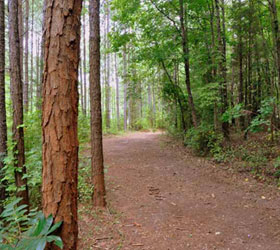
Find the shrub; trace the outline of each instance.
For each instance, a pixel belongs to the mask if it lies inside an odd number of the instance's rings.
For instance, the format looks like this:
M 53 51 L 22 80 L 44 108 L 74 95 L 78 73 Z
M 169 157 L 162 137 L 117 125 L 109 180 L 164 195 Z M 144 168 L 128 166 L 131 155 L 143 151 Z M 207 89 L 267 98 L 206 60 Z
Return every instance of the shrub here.
M 202 155 L 211 154 L 214 156 L 221 153 L 222 149 L 221 145 L 223 141 L 223 135 L 219 133 L 215 132 L 213 126 L 205 125 L 201 125 L 197 128 L 193 128 L 188 130 L 186 134 L 184 142 L 186 146 L 187 145 L 194 149 L 198 154 Z

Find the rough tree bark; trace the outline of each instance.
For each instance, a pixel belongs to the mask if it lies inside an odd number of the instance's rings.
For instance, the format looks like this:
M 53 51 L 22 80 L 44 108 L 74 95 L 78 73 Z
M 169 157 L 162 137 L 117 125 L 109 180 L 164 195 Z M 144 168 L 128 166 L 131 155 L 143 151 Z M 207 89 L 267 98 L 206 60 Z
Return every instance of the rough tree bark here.
M 58 232 L 64 243 L 64 250 L 73 250 L 77 249 L 78 232 L 77 215 L 77 188 L 78 156 L 77 122 L 78 116 L 78 71 L 79 63 L 81 15 L 82 0 L 65 1 L 63 0 L 45 0 L 44 37 L 44 59 L 42 121 L 43 143 L 43 177 L 42 190 L 43 200 L 42 205 L 44 214 L 47 216 L 51 214 L 55 217 L 55 222 L 63 221 L 62 227 Z M 46 249 L 58 249 L 56 246 L 50 245 Z
M 91 0 L 90 3 L 90 83 L 91 117 L 91 144 L 92 162 L 91 160 L 92 168 L 92 179 L 94 187 L 93 200 L 93 206 L 105 207 L 106 205 L 105 195 L 106 195 L 105 187 L 104 174 L 103 152 L 102 133 L 102 124 L 101 101 L 100 71 L 100 0 Z
M 16 185 L 18 189 L 17 196 L 22 198 L 21 204 L 29 204 L 27 181 L 27 179 L 22 177 L 26 174 L 26 169 L 24 166 L 25 162 L 24 147 L 24 140 L 23 119 L 23 93 L 22 91 L 23 87 L 21 71 L 20 53 L 20 39 L 19 35 L 18 14 L 18 0 L 9 0 L 9 36 L 10 68 L 11 94 L 13 115 L 12 138 L 14 145 L 13 151 L 15 172 L 15 179 Z
M 6 196 L 6 192 L 5 183 L 1 180 L 3 176 L 4 173 L 2 171 L 4 164 L 3 160 L 5 157 L 7 153 L 7 130 L 6 117 L 5 86 L 5 4 L 4 0 L 0 0 L 0 214 L 2 213 L 3 209 L 2 202 L 5 200 Z

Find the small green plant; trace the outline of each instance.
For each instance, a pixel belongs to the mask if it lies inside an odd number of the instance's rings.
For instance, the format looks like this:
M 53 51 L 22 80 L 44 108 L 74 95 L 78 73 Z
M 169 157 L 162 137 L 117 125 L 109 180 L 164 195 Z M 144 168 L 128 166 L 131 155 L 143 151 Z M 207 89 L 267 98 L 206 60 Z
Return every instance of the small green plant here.
M 88 173 L 91 173 L 91 158 L 89 157 L 83 157 L 85 156 L 81 157 L 80 158 L 79 172 L 78 179 L 78 197 L 80 201 L 87 202 L 91 200 L 93 191 L 93 187 L 91 179 L 91 175 Z
M 61 238 L 52 234 L 61 226 L 62 222 L 57 223 L 53 225 L 53 216 L 51 215 L 47 218 L 45 218 L 42 212 L 37 212 L 33 210 L 27 215 L 26 205 L 18 205 L 21 199 L 19 198 L 5 206 L 4 212 L 0 215 L 1 218 L 0 223 L 0 249 L 5 250 L 44 250 L 47 243 L 54 242 L 54 244 L 62 249 L 63 245 Z
M 274 175 L 276 178 L 280 178 L 280 157 L 277 157 L 275 160 L 274 165 L 275 171 Z

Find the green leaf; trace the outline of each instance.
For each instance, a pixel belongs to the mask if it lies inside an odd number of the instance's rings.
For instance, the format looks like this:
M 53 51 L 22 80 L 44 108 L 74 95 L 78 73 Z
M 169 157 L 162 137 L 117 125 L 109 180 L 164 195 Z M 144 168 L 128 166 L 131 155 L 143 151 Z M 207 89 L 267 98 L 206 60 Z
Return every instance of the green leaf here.
M 41 232 L 40 235 L 45 235 L 49 234 L 49 230 L 53 222 L 53 216 L 51 215 L 50 214 L 46 220 L 46 222 L 44 226 L 44 227 Z
M 54 240 L 55 245 L 56 245 L 62 249 L 63 249 L 63 243 L 60 237 L 58 236 L 47 236 L 47 242 L 53 242 Z
M 41 233 L 43 229 L 46 224 L 46 220 L 43 214 L 44 213 L 40 213 L 38 217 L 39 221 L 39 223 L 38 223 L 33 235 L 29 235 L 32 236 L 37 236 L 41 234 L 39 233 Z
M 55 231 L 57 229 L 61 226 L 62 222 L 59 222 L 57 223 L 51 227 L 52 228 L 48 231 L 48 235 Z

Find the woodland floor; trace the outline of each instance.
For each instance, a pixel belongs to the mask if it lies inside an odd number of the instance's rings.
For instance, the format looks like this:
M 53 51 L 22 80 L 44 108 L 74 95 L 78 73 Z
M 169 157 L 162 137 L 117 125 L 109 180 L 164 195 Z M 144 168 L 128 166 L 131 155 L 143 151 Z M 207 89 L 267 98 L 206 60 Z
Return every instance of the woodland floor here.
M 108 207 L 105 211 L 99 210 L 93 210 L 86 204 L 80 205 L 80 242 L 79 249 L 105 249 L 174 250 L 196 249 L 201 250 L 227 249 L 249 250 L 280 250 L 280 191 L 275 187 L 271 187 L 242 174 L 224 170 L 210 161 L 194 156 L 185 148 L 172 142 L 166 137 L 158 133 L 146 133 L 133 133 L 122 136 L 109 137 L 104 139 L 105 161 L 108 171 L 106 178 Z

